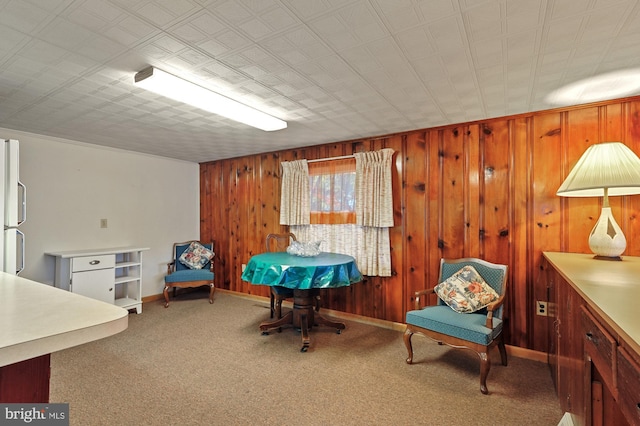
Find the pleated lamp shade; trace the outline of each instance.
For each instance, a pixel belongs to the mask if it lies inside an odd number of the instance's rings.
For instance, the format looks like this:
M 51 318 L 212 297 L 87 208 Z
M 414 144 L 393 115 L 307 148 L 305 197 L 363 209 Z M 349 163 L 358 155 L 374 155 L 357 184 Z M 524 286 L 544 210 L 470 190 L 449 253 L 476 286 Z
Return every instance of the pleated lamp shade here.
M 608 199 L 609 195 L 616 196 L 640 194 L 640 159 L 631 149 L 619 142 L 609 142 L 592 145 L 588 148 L 573 168 L 557 192 L 557 196 L 572 197 L 585 197 L 604 196 L 601 214 L 592 231 L 589 238 L 589 247 L 596 254 L 596 258 L 611 259 L 619 259 L 626 248 L 626 239 L 621 229 L 613 217 Z
M 608 196 L 614 196 L 640 194 L 640 158 L 629 148 L 620 142 L 607 142 L 590 146 L 585 152 L 557 191 L 557 196 L 574 197 L 585 197 L 604 196 L 604 189 L 608 188 Z

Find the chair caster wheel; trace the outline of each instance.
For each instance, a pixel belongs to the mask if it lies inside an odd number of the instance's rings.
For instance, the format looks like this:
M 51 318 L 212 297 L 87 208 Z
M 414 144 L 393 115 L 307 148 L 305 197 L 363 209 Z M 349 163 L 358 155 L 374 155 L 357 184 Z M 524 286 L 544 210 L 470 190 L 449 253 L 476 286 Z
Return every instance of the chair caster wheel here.
M 265 336 L 268 335 L 269 335 L 269 331 L 262 331 L 261 335 Z
M 303 346 L 300 351 L 303 352 L 307 352 L 308 347 L 307 346 Z
M 341 329 L 337 329 L 337 334 L 341 334 L 342 329 L 341 331 Z

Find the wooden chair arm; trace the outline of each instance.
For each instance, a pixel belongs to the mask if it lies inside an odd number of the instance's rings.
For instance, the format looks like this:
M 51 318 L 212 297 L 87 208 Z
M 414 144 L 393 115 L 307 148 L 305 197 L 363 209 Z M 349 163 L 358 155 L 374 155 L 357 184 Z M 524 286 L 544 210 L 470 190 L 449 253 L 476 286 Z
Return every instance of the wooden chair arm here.
M 421 305 L 420 303 L 422 296 L 426 296 L 435 292 L 434 288 L 427 288 L 429 289 L 425 289 L 415 292 L 415 310 L 417 310 L 421 309 Z
M 493 322 L 492 324 L 493 315 L 494 311 L 495 311 L 503 305 L 505 297 L 504 293 L 502 296 L 501 296 L 495 301 L 487 305 L 487 318 L 485 324 L 486 328 L 493 328 Z

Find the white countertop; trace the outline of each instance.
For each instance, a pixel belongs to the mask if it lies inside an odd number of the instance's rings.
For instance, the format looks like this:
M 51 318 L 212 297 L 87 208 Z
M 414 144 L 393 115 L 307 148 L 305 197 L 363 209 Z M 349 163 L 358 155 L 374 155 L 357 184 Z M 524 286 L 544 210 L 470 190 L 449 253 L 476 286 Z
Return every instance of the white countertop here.
M 2 272 L 0 274 L 0 367 L 4 366 L 117 334 L 128 327 L 128 311 L 120 307 L 72 293 L 47 285 Z
M 621 261 L 594 259 L 592 254 L 561 253 L 545 252 L 544 256 L 551 262 L 565 279 L 572 284 L 574 288 L 625 341 L 640 354 L 640 257 L 623 256 Z

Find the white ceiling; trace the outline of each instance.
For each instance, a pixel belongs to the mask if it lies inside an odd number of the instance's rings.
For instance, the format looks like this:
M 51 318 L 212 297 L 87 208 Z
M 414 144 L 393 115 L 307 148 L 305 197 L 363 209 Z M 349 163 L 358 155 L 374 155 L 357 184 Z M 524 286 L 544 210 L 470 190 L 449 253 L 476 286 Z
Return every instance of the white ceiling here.
M 190 161 L 200 162 L 410 130 L 552 108 L 544 97 L 562 85 L 610 71 L 640 67 L 640 2 L 636 0 L 117 0 L 0 0 L 0 127 L 19 130 Z M 191 80 L 288 121 L 288 129 L 265 132 L 145 92 L 133 86 L 133 74 L 150 65 Z

